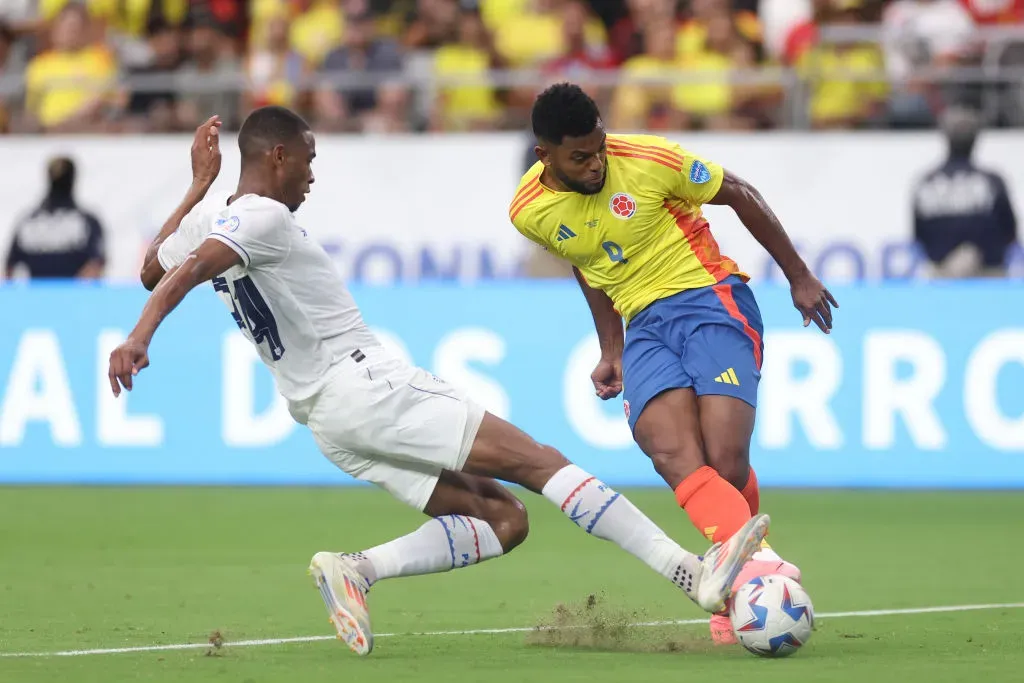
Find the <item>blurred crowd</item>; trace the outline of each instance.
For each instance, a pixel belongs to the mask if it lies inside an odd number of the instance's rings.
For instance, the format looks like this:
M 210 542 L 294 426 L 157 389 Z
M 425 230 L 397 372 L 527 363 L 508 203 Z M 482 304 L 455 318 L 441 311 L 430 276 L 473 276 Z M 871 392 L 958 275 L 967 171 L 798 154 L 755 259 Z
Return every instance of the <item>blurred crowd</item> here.
M 523 129 L 534 94 L 554 80 L 571 79 L 584 85 L 601 104 L 610 125 L 617 129 L 688 129 L 751 130 L 799 124 L 816 128 L 929 127 L 948 104 L 986 107 L 990 125 L 1023 125 L 1024 0 L 0 0 L 0 129 L 6 132 L 173 131 L 190 129 L 211 113 L 218 113 L 233 127 L 253 107 L 271 103 L 297 108 L 321 130 L 375 132 Z M 972 68 L 996 78 L 951 78 Z

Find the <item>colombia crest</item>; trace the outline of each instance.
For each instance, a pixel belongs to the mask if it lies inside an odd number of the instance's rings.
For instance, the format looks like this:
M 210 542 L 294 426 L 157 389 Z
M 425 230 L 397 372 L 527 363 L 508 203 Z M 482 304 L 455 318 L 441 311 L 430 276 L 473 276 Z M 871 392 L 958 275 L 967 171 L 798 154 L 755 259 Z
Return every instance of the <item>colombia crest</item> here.
M 610 200 L 609 205 L 610 211 L 617 217 L 621 219 L 629 219 L 635 214 L 637 207 L 635 199 L 629 194 L 620 192 L 613 195 Z

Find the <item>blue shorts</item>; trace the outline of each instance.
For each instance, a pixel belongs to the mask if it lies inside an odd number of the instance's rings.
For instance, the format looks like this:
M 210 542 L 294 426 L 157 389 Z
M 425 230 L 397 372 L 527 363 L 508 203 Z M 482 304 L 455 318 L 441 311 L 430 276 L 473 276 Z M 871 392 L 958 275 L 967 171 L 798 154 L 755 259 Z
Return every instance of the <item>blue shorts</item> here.
M 693 388 L 697 395 L 712 394 L 734 396 L 755 407 L 763 352 L 763 326 L 759 310 L 751 290 L 738 276 L 730 276 L 717 285 L 684 291 L 652 303 L 631 320 L 626 331 L 623 358 L 623 377 L 625 410 L 631 431 L 648 401 L 665 391 L 674 388 Z

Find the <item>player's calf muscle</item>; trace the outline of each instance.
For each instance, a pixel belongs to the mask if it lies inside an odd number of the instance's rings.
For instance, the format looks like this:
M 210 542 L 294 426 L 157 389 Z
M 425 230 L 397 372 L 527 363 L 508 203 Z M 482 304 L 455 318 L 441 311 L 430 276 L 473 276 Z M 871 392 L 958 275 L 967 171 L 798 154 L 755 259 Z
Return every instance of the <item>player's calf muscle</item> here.
M 754 427 L 755 409 L 747 403 L 731 396 L 706 395 L 699 398 L 700 426 L 707 463 L 736 488 L 743 489 L 749 476 L 749 449 Z
M 721 477 L 738 489 L 743 489 L 746 485 L 749 475 L 749 451 L 746 446 L 725 444 L 720 446 L 707 447 L 707 455 L 708 465 L 717 471 Z
M 480 427 L 469 456 L 463 468 L 465 472 L 516 483 L 536 493 L 541 493 L 544 486 L 554 474 L 571 463 L 557 450 L 537 442 L 521 430 L 507 422 L 488 413 Z
M 703 466 L 708 465 L 703 447 L 697 433 L 667 427 L 668 423 L 652 416 L 648 419 L 641 415 L 634 432 L 634 436 L 642 451 L 650 458 L 655 469 L 671 488 L 675 488 L 690 475 Z
M 526 508 L 511 492 L 496 481 L 462 472 L 444 470 L 423 512 L 433 518 L 451 514 L 462 515 L 486 521 L 491 527 L 506 554 L 525 540 L 530 530 Z

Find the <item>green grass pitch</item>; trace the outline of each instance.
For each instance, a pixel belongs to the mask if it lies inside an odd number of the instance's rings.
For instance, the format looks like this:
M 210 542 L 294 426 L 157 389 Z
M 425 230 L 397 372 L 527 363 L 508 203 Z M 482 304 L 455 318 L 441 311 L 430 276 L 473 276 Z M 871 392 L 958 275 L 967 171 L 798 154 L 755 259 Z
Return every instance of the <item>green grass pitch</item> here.
M 380 582 L 369 597 L 376 632 L 382 634 L 371 657 L 360 659 L 334 640 L 242 647 L 230 647 L 232 641 L 331 635 L 326 614 L 305 568 L 317 550 L 355 550 L 390 539 L 419 525 L 421 517 L 371 489 L 79 488 L 1 488 L 0 493 L 0 655 L 206 642 L 216 632 L 229 646 L 66 657 L 0 657 L 0 682 L 9 683 L 113 681 L 238 682 L 339 680 L 424 683 L 458 681 L 521 682 L 713 680 L 897 682 L 1011 681 L 1024 676 L 1024 610 L 1010 607 L 941 613 L 821 618 L 811 643 L 789 660 L 761 660 L 737 648 L 713 648 L 705 624 L 631 629 L 628 622 L 698 618 L 702 614 L 676 589 L 610 544 L 585 536 L 541 498 L 524 492 L 533 525 L 530 539 L 511 556 L 454 573 Z M 1024 495 L 1017 493 L 797 492 L 768 490 L 762 505 L 773 517 L 773 547 L 802 567 L 817 613 L 1024 602 L 1024 585 L 1017 579 L 1024 555 Z M 599 599 L 586 618 L 605 627 L 574 630 L 578 635 L 538 644 L 530 633 L 415 635 L 409 633 L 526 627 L 549 620 L 557 604 L 583 604 L 591 594 Z M 625 490 L 626 494 L 686 547 L 702 551 L 705 545 L 667 490 Z

